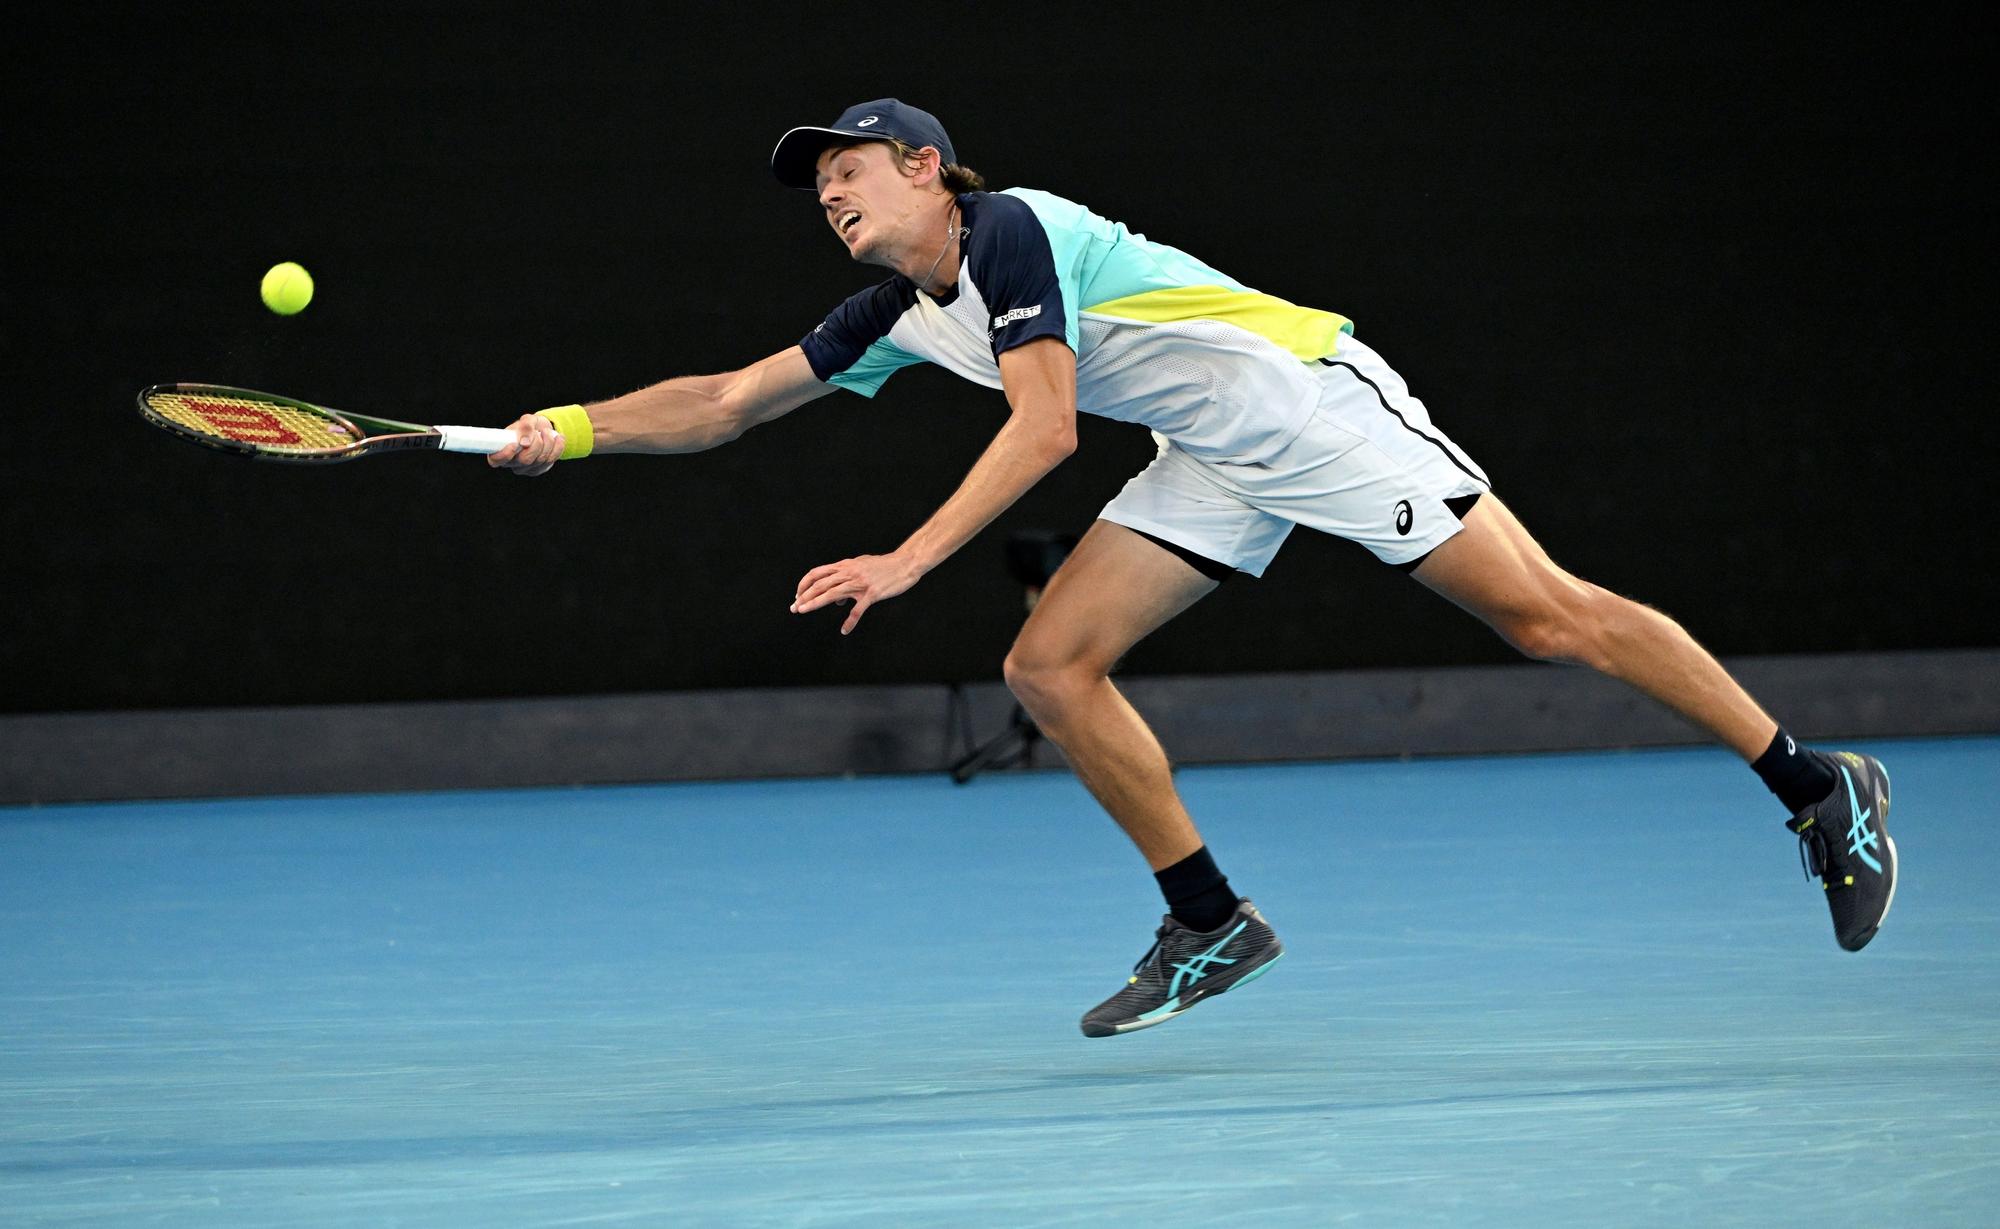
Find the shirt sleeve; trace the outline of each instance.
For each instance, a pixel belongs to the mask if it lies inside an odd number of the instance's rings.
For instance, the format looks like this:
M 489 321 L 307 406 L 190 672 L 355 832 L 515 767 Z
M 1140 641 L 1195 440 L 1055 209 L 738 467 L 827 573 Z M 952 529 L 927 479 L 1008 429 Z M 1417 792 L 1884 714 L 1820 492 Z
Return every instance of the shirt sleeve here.
M 994 356 L 1043 336 L 1058 337 L 1073 351 L 1077 349 L 1076 302 L 1073 286 L 1066 286 L 1047 233 L 1037 215 L 1022 201 L 1004 194 L 984 194 L 979 198 L 977 231 L 968 260 L 968 271 L 991 312 L 988 330 Z
M 855 294 L 835 308 L 822 323 L 799 342 L 817 379 L 873 398 L 886 379 L 898 369 L 920 362 L 924 359 L 890 342 L 888 335 L 898 320 L 914 303 L 915 287 L 908 279 L 898 276 Z

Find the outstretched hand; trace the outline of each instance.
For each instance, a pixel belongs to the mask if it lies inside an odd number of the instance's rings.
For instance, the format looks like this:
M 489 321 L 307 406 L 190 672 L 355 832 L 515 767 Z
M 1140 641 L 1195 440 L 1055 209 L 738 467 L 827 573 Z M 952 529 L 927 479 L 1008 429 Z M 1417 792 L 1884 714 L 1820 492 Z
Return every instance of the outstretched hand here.
M 840 630 L 842 636 L 851 633 L 869 607 L 879 601 L 899 595 L 912 587 L 923 573 L 901 556 L 893 553 L 888 555 L 863 555 L 814 568 L 800 580 L 791 612 L 806 613 L 834 603 L 853 604 Z

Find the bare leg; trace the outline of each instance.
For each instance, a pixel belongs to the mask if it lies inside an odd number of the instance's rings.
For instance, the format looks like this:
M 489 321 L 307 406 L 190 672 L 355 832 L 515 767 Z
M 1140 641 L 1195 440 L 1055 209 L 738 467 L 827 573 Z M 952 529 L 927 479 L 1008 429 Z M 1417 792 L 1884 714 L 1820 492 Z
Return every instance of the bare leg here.
M 1570 575 L 1554 564 L 1500 500 L 1488 493 L 1472 508 L 1463 530 L 1437 548 L 1413 574 L 1418 580 L 1489 624 L 1524 654 L 1537 659 L 1583 664 L 1622 681 L 1673 709 L 1752 762 L 1769 747 L 1777 724 L 1684 629 L 1663 614 Z
M 1204 844 L 1174 787 L 1167 757 L 1154 734 L 1107 677 L 1118 660 L 1135 644 L 1217 586 L 1169 551 L 1122 526 L 1099 520 L 1052 579 L 1005 661 L 1007 683 L 1046 735 L 1062 750 L 1081 781 L 1139 848 L 1154 871 L 1174 864 Z

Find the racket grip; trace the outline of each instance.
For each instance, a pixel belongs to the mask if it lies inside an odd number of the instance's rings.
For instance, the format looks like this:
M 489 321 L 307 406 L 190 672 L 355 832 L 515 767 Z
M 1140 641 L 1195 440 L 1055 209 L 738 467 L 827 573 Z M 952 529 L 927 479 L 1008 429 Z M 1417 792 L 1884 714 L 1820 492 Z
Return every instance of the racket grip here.
M 516 443 L 517 438 L 511 429 L 461 426 L 439 426 L 435 428 L 441 437 L 440 449 L 444 451 L 487 455 Z

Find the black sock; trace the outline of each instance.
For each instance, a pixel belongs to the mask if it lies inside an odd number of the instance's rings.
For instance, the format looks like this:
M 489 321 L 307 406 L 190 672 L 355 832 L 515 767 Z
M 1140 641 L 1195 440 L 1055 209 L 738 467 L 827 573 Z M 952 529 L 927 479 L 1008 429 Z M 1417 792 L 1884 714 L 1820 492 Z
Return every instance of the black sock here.
M 1771 745 L 1751 766 L 1767 787 L 1789 811 L 1795 814 L 1822 799 L 1834 788 L 1837 780 L 1832 766 L 1822 754 L 1800 745 L 1780 726 Z
M 1159 871 L 1155 875 L 1172 916 L 1190 929 L 1204 933 L 1219 929 L 1237 911 L 1238 899 L 1217 867 L 1207 848 L 1203 846 L 1183 860 Z

